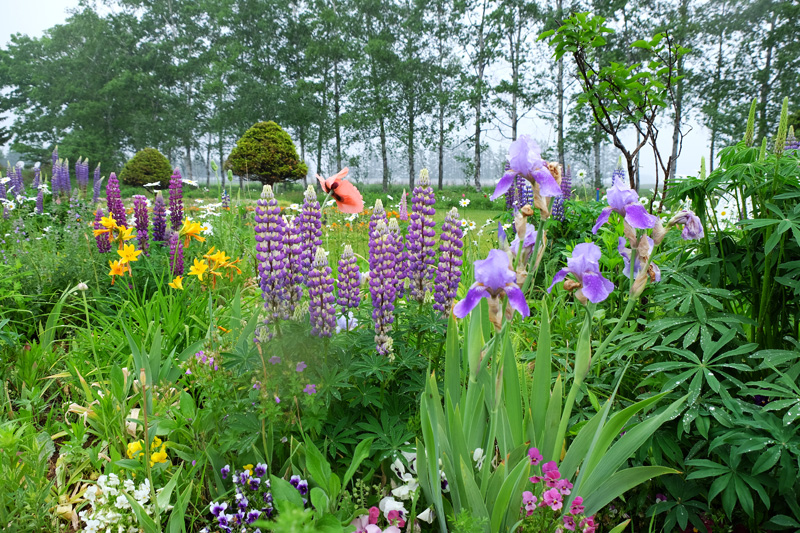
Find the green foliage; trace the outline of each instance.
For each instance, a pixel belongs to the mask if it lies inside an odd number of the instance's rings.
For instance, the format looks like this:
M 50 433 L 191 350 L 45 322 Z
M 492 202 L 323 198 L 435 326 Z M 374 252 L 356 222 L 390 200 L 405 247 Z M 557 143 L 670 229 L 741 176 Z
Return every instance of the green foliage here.
M 278 125 L 274 121 L 256 123 L 238 140 L 236 146 L 225 163 L 225 167 L 231 169 L 235 175 L 258 181 L 264 184 L 272 184 L 303 179 L 307 174 L 308 170 L 307 165 L 299 160 L 296 149 L 289 135 Z
M 172 169 L 169 160 L 157 150 L 153 148 L 145 148 L 134 155 L 125 165 L 119 174 L 119 178 L 122 183 L 133 186 L 142 186 L 149 183 L 159 182 L 159 188 L 163 189 L 167 187 L 172 173 Z

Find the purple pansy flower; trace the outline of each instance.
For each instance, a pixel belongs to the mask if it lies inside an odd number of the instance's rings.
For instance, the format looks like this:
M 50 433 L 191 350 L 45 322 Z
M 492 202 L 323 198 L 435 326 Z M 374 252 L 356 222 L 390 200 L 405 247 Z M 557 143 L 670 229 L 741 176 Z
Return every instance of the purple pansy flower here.
M 580 289 L 576 295 L 581 302 L 585 299 L 594 303 L 598 303 L 606 299 L 614 288 L 614 284 L 602 276 L 599 269 L 599 260 L 601 256 L 601 249 L 593 243 L 582 243 L 575 246 L 572 257 L 567 260 L 567 268 L 562 269 L 554 276 L 552 284 L 548 289 L 548 294 L 556 284 L 564 280 L 567 274 L 572 273 L 577 279 L 579 283 L 571 282 L 571 286 L 567 286 L 567 290 Z
M 625 237 L 618 237 L 618 250 L 624 261 L 624 274 L 629 278 L 631 277 L 630 266 L 631 254 L 631 250 L 625 247 L 626 241 Z M 636 279 L 643 268 L 646 259 L 637 254 L 634 260 L 634 270 L 633 275 Z M 652 281 L 657 282 L 661 280 L 661 274 L 658 266 L 651 262 L 649 269 L 652 271 Z M 649 237 L 645 236 L 648 246 L 647 258 L 652 253 L 654 246 L 654 241 Z
M 217 517 L 227 509 L 228 504 L 224 502 L 221 503 L 213 502 L 210 505 L 210 511 L 213 516 Z
M 668 227 L 675 225 L 684 225 L 681 235 L 684 240 L 697 240 L 704 237 L 704 231 L 702 223 L 695 213 L 690 210 L 682 210 L 668 222 Z
M 457 318 L 463 318 L 476 307 L 482 298 L 495 297 L 504 294 L 508 297 L 509 305 L 516 310 L 524 317 L 529 316 L 530 312 L 524 294 L 516 282 L 516 275 L 509 267 L 508 255 L 500 250 L 494 249 L 489 252 L 487 259 L 474 261 L 474 272 L 475 282 L 469 289 L 465 298 L 457 303 L 452 311 Z
M 645 208 L 639 201 L 639 196 L 637 192 L 624 183 L 623 179 L 617 176 L 614 180 L 613 186 L 607 192 L 607 197 L 609 206 L 603 209 L 594 226 L 591 231 L 596 234 L 600 227 L 608 221 L 612 211 L 617 212 L 631 227 L 639 229 L 649 229 L 653 228 L 658 220 L 656 216 L 649 214 Z
M 509 168 L 499 181 L 491 197 L 494 200 L 508 191 L 514 182 L 514 178 L 518 175 L 525 177 L 533 186 L 534 182 L 539 185 L 539 195 L 549 197 L 561 195 L 561 189 L 549 170 L 546 163 L 541 157 L 541 151 L 537 143 L 527 135 L 521 135 L 517 140 L 511 143 L 508 154 Z
M 221 468 L 220 472 L 223 480 L 227 479 L 227 478 L 230 473 L 230 466 L 226 464 L 225 466 Z

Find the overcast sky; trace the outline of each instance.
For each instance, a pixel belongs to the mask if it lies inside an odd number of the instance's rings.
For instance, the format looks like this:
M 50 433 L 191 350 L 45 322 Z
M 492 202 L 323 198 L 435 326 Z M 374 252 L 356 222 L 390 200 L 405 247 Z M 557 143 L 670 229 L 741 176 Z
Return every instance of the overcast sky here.
M 78 8 L 79 0 L 0 0 L 0 43 L 5 47 L 9 40 L 9 36 L 14 33 L 21 33 L 40 37 L 46 29 L 65 21 L 71 10 Z M 700 124 L 692 123 L 690 132 L 684 140 L 683 151 L 678 162 L 678 174 L 696 174 L 699 168 L 701 156 L 707 156 L 709 143 L 707 131 Z M 527 133 L 536 138 L 551 145 L 555 143 L 556 133 L 555 129 L 548 121 L 526 118 L 521 122 L 520 133 Z M 642 156 L 642 182 L 652 182 L 654 164 L 651 150 L 644 150 Z M 659 146 L 665 152 L 665 160 L 671 148 L 671 125 L 662 130 Z M 509 142 L 496 132 L 489 133 L 489 142 L 499 147 Z M 498 79 L 504 75 L 503 69 L 497 69 L 492 76 Z

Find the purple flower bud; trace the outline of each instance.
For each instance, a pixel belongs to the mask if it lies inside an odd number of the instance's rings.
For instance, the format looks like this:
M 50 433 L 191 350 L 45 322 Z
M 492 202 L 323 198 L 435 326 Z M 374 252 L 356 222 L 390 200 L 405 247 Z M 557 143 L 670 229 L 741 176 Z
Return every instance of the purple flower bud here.
M 382 355 L 392 355 L 392 340 L 388 335 L 391 330 L 394 319 L 395 281 L 396 253 L 394 239 L 386 224 L 383 220 L 377 220 L 371 246 L 370 247 L 370 263 L 371 267 L 369 279 L 370 292 L 373 306 L 372 316 L 374 323 L 376 344 L 378 353 Z
M 435 194 L 430 185 L 427 170 L 423 170 L 420 175 L 419 186 L 414 188 L 412 198 L 412 211 L 408 228 L 408 233 L 406 246 L 408 251 L 408 274 L 410 281 L 410 296 L 419 302 L 423 302 L 427 292 L 431 292 L 436 271 L 434 246 L 435 224 L 433 217 L 435 213 Z
M 100 175 L 100 165 L 99 162 L 95 169 L 93 178 L 93 203 L 96 204 L 99 200 L 101 189 L 102 179 Z
M 145 196 L 141 195 L 134 195 L 133 197 L 135 224 L 138 242 L 140 248 L 145 255 L 148 255 L 148 249 L 149 245 L 148 236 L 148 231 L 149 223 L 147 201 Z
M 179 231 L 183 222 L 183 207 L 182 184 L 182 177 L 179 169 L 177 167 L 170 178 L 169 187 L 170 222 L 171 228 L 175 231 Z
M 345 311 L 349 308 L 357 308 L 360 303 L 360 274 L 356 259 L 351 246 L 348 243 L 345 247 L 338 264 L 338 274 L 337 278 L 338 292 L 338 298 L 337 302 Z
M 153 235 L 152 237 L 153 241 L 164 241 L 166 237 L 166 206 L 161 191 L 156 193 L 153 210 Z
M 95 236 L 97 246 L 100 253 L 106 253 L 110 251 L 110 244 L 109 235 L 105 233 Z M 104 214 L 101 208 L 97 208 L 95 215 L 94 224 L 94 229 L 103 229 L 103 226 L 101 224 L 101 219 L 103 218 Z
M 435 302 L 433 307 L 446 316 L 448 316 L 453 306 L 461 276 L 463 238 L 458 211 L 454 206 L 447 215 L 443 223 L 440 237 L 439 254 L 440 254 L 435 281 L 434 296 Z
M 320 206 L 318 202 L 312 185 L 309 185 L 304 195 L 304 201 L 299 223 L 301 249 L 300 262 L 300 267 L 304 278 L 306 277 L 311 268 L 311 264 L 315 256 L 317 247 L 322 245 L 321 234 L 322 236 L 322 223 Z
M 260 285 L 267 312 L 267 322 L 283 318 L 283 311 L 287 308 L 281 303 L 287 298 L 286 289 L 286 271 L 288 259 L 285 248 L 284 235 L 287 231 L 285 219 L 280 215 L 280 211 L 271 186 L 265 185 L 255 210 L 255 235 Z
M 108 211 L 118 225 L 127 227 L 127 220 L 124 205 L 121 198 L 119 183 L 115 173 L 112 172 L 108 179 L 106 188 L 107 202 Z
M 289 318 L 302 298 L 303 293 L 302 284 L 304 276 L 302 269 L 301 260 L 303 249 L 301 229 L 297 224 L 298 222 L 296 218 L 294 220 L 286 222 L 286 230 L 284 234 L 284 247 L 286 255 L 285 280 L 286 299 L 282 302 L 282 317 Z
M 408 221 L 409 217 L 407 209 L 407 194 L 404 189 L 401 199 L 399 209 L 399 219 L 402 221 Z
M 309 310 L 311 326 L 311 334 L 323 337 L 330 337 L 336 326 L 334 302 L 334 284 L 324 248 L 318 247 L 314 261 L 306 282 L 309 292 Z
M 174 231 L 169 235 L 170 265 L 171 271 L 173 276 L 184 276 L 184 247 L 182 244 L 182 240 L 179 233 Z
M 43 189 L 40 188 L 37 195 L 35 213 L 38 214 L 43 214 L 43 207 L 44 193 Z

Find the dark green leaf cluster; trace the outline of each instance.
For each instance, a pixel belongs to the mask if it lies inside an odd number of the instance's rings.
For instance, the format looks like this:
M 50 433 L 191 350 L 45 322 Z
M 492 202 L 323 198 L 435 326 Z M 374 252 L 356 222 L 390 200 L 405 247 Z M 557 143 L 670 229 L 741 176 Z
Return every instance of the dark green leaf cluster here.
M 141 186 L 145 184 L 159 182 L 159 188 L 163 189 L 168 186 L 172 170 L 170 163 L 164 155 L 154 148 L 145 148 L 134 155 L 125 165 L 119 175 L 120 181 L 126 185 Z
M 262 182 L 270 185 L 286 181 L 296 181 L 304 178 L 308 171 L 307 165 L 299 160 L 295 147 L 289 135 L 274 121 L 256 123 L 241 137 L 225 163 L 226 168 L 231 169 L 235 175 Z

